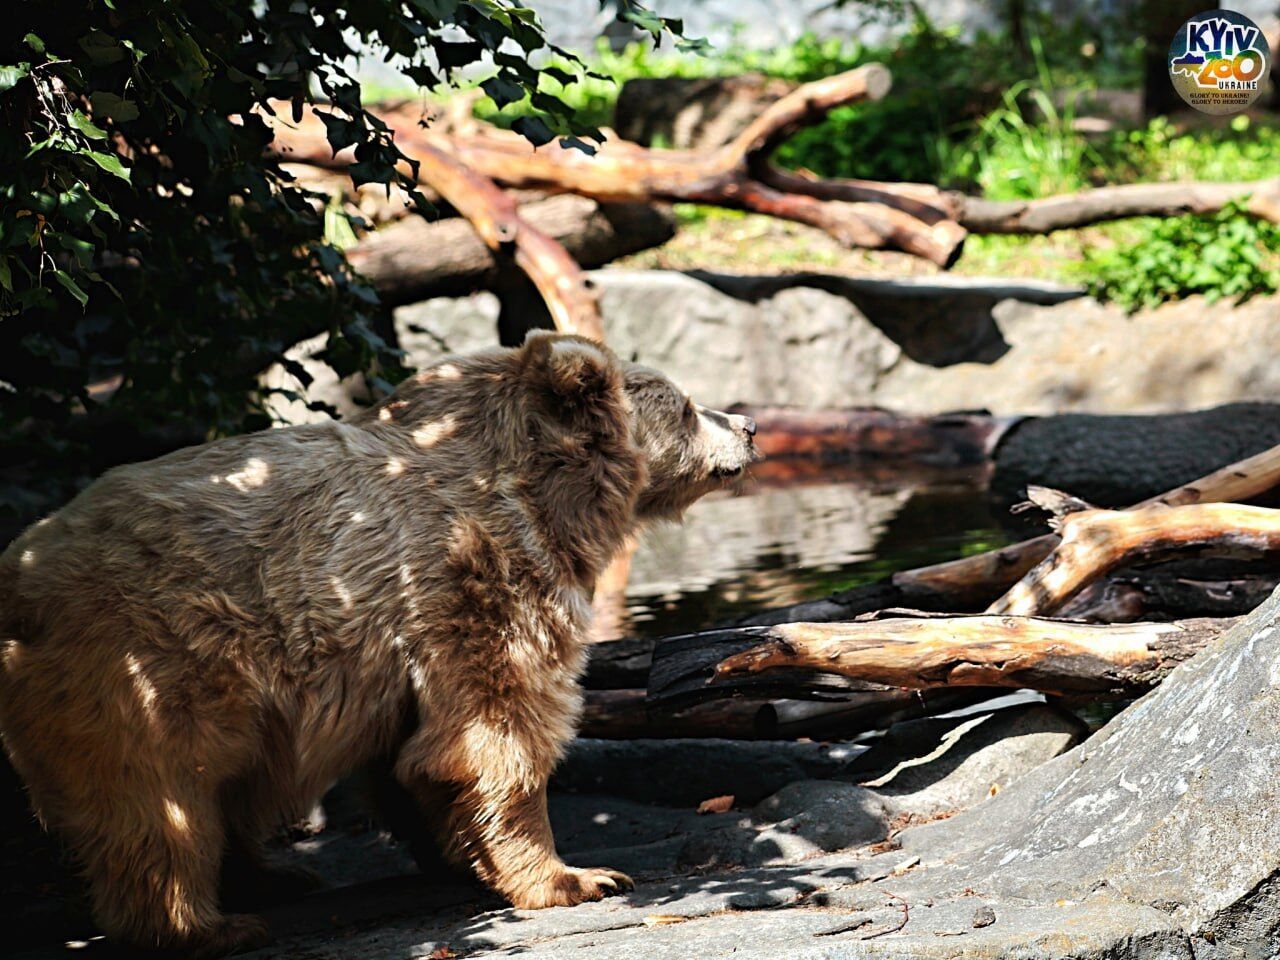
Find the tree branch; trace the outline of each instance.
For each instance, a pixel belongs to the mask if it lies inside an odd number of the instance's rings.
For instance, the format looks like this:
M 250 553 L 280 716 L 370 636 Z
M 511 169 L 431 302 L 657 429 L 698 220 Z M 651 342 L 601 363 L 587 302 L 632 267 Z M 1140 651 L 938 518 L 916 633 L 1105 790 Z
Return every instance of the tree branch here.
M 988 613 L 1024 615 L 1053 613 L 1089 584 L 1121 566 L 1154 562 L 1175 555 L 1253 557 L 1280 549 L 1280 510 L 1226 503 L 1207 503 L 1178 506 L 1155 505 L 1126 511 L 1080 510 L 1068 502 L 1067 512 L 1056 515 L 1054 522 L 1061 535 L 1061 543 L 988 609 Z
M 972 601 L 987 603 L 993 595 L 1009 588 L 1047 556 L 1060 541 L 1056 534 L 1048 534 L 995 550 L 914 570 L 897 572 L 891 579 L 891 585 L 910 597 L 926 594 L 945 596 L 956 606 Z M 1198 503 L 1249 500 L 1280 484 L 1280 445 L 1217 470 L 1199 479 L 1141 503 L 1139 507 L 1156 505 L 1177 506 Z
M 1231 620 L 1199 619 L 1175 622 L 1098 625 L 1046 619 L 1003 616 L 931 616 L 893 609 L 852 623 L 793 623 L 764 628 L 735 628 L 696 634 L 660 646 L 656 652 L 649 686 L 650 702 L 670 705 L 728 696 L 745 689 L 758 690 L 765 680 L 782 696 L 798 696 L 811 689 L 813 677 L 835 676 L 863 685 L 913 689 L 960 686 L 1029 688 L 1052 694 L 1086 695 L 1102 699 L 1134 697 L 1148 689 L 1177 664 L 1196 653 L 1222 632 Z

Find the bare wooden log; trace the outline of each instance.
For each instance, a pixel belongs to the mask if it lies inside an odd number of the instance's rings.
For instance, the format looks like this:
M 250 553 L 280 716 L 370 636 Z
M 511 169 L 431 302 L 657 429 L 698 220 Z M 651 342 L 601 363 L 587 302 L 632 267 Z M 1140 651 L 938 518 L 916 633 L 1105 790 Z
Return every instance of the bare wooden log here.
M 1104 187 L 1024 201 L 994 201 L 944 190 L 929 184 L 880 182 L 851 179 L 820 179 L 805 171 L 789 171 L 770 166 L 753 170 L 761 181 L 783 191 L 806 194 L 822 200 L 887 204 L 908 213 L 926 223 L 954 222 L 970 233 L 1038 235 L 1139 216 L 1168 217 L 1191 213 L 1212 215 L 1230 203 L 1240 203 L 1249 215 L 1280 224 L 1280 177 L 1244 182 L 1204 182 L 1142 183 Z
M 1008 589 L 1048 555 L 1058 543 L 1057 534 L 1047 534 L 1023 542 L 972 556 L 913 570 L 895 573 L 891 579 L 893 585 L 910 603 L 922 596 L 947 597 L 956 606 L 972 602 L 986 603 Z M 1209 502 L 1245 501 L 1264 493 L 1280 484 L 1280 445 L 1222 468 L 1194 481 L 1143 502 L 1139 507 L 1161 504 L 1172 506 Z
M 1027 201 L 992 201 L 969 197 L 959 197 L 954 214 L 964 227 L 974 233 L 1041 234 L 1137 216 L 1167 217 L 1190 213 L 1203 214 L 1216 213 L 1230 203 L 1242 203 L 1248 214 L 1280 224 L 1280 177 L 1249 182 L 1187 182 L 1136 184 L 1107 187 Z
M 386 304 L 395 306 L 435 296 L 456 296 L 494 287 L 500 270 L 494 255 L 466 220 L 456 219 L 431 222 L 414 215 L 367 235 L 347 253 L 350 260 L 373 284 Z M 661 244 L 674 235 L 674 222 L 669 210 L 646 204 L 606 204 L 573 195 L 560 195 L 521 207 L 520 217 L 540 233 L 561 245 L 584 270 L 600 266 L 618 257 Z
M 1175 555 L 1253 557 L 1280 549 L 1280 510 L 1227 503 L 1206 503 L 1177 506 L 1156 505 L 1125 511 L 1079 509 L 1078 502 L 1062 501 L 1056 491 L 1029 490 L 1037 505 L 1053 510 L 1061 541 L 1052 552 L 987 609 L 989 613 L 1021 615 L 1048 614 L 1057 610 L 1087 585 L 1118 567 L 1157 561 Z
M 737 405 L 731 411 L 749 416 L 758 424 L 757 446 L 767 458 L 790 457 L 813 457 L 825 460 L 862 458 L 903 460 L 933 465 L 955 466 L 986 462 L 1005 422 L 989 415 L 965 413 L 924 416 L 899 414 L 878 408 L 859 408 L 839 410 L 814 410 L 788 407 Z
M 1147 690 L 1180 662 L 1200 651 L 1224 630 L 1231 620 L 1201 619 L 1175 622 L 1098 625 L 1048 619 L 1001 616 L 929 616 L 907 611 L 884 611 L 880 616 L 836 624 L 795 623 L 762 628 L 735 628 L 696 634 L 661 645 L 656 652 L 649 687 L 650 701 L 657 704 L 693 703 L 749 690 L 769 689 L 786 696 L 808 695 L 816 685 L 840 678 L 849 683 L 911 689 L 962 686 L 1029 688 L 1051 694 L 1086 695 L 1100 699 L 1133 697 Z
M 816 122 L 837 106 L 884 97 L 890 87 L 890 72 L 880 64 L 871 64 L 802 86 L 769 106 L 729 143 L 713 151 L 651 150 L 612 136 L 592 155 L 553 143 L 537 148 L 518 135 L 478 123 L 473 133 L 461 128 L 449 134 L 422 123 L 410 110 L 383 111 L 382 118 L 395 132 L 397 143 L 407 155 L 416 157 L 427 146 L 449 154 L 466 166 L 506 186 L 575 193 L 605 201 L 689 201 L 765 213 L 809 224 L 824 230 L 846 245 L 904 250 L 946 267 L 959 256 L 965 231 L 944 216 L 933 216 L 927 223 L 905 210 L 875 202 L 837 200 L 826 202 L 810 194 L 785 192 L 754 177 L 750 168 L 764 161 L 779 143 L 802 126 Z M 333 156 L 319 121 L 306 116 L 297 126 L 273 118 L 277 156 L 325 165 L 342 166 L 350 161 L 349 151 Z
M 596 294 L 579 266 L 561 244 L 540 231 L 521 215 L 514 197 L 497 186 L 491 179 L 431 144 L 419 143 L 415 148 L 419 179 L 429 184 L 469 222 L 494 255 L 512 257 L 515 263 L 533 283 L 545 304 L 557 330 L 581 335 L 604 342 L 604 331 Z

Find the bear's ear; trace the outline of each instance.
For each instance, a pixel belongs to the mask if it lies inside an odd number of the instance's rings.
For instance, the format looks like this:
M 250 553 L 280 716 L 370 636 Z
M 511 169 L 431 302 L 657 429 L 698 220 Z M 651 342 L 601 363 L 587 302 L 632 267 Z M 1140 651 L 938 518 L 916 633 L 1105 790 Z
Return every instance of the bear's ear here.
M 533 331 L 528 334 L 523 350 L 526 370 L 531 377 L 539 381 L 560 400 L 569 403 L 590 401 L 621 390 L 622 381 L 620 364 L 609 349 L 587 338 L 544 331 Z

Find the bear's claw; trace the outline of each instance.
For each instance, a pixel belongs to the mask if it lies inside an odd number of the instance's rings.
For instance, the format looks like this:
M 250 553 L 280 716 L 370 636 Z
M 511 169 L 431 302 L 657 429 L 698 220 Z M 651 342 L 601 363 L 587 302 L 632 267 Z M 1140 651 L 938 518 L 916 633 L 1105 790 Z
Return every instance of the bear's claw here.
M 551 906 L 570 906 L 620 894 L 634 888 L 634 881 L 626 874 L 607 868 L 582 868 L 566 867 L 560 874 L 536 888 L 512 897 L 513 906 L 525 909 L 536 909 Z

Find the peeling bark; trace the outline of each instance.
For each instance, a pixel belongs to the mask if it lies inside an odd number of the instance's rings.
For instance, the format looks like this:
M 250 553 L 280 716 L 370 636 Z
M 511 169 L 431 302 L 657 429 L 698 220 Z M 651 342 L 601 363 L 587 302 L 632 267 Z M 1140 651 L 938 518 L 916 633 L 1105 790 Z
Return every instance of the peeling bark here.
M 1058 491 L 1030 490 L 1036 504 L 1053 511 L 1062 542 L 988 609 L 987 613 L 1011 615 L 1050 614 L 1059 609 L 1085 587 L 1118 567 L 1155 562 L 1176 555 L 1239 557 L 1251 558 L 1280 549 L 1280 510 L 1229 503 L 1205 503 L 1180 506 L 1157 505 L 1126 511 L 1079 509 L 1079 500 L 1060 501 Z
M 811 696 L 836 678 L 865 687 L 919 689 L 959 686 L 1027 688 L 1058 695 L 1086 695 L 1099 699 L 1134 697 L 1146 691 L 1179 663 L 1203 649 L 1233 621 L 1212 619 L 1109 625 L 1006 616 L 936 616 L 893 610 L 849 623 L 800 623 L 710 631 L 667 641 L 656 650 L 649 687 L 650 702 L 676 704 L 723 697 L 746 690 L 768 689 L 790 697 Z
M 1001 592 L 1008 589 L 1051 553 L 1059 541 L 1056 534 L 1047 534 L 1023 542 L 972 556 L 895 574 L 891 579 L 892 585 L 906 597 L 911 598 L 924 594 L 947 598 L 956 608 L 970 602 L 987 603 Z M 1280 445 L 1224 467 L 1196 480 L 1141 503 L 1139 507 L 1158 505 L 1177 506 L 1199 503 L 1248 500 L 1266 492 L 1280 484 Z

